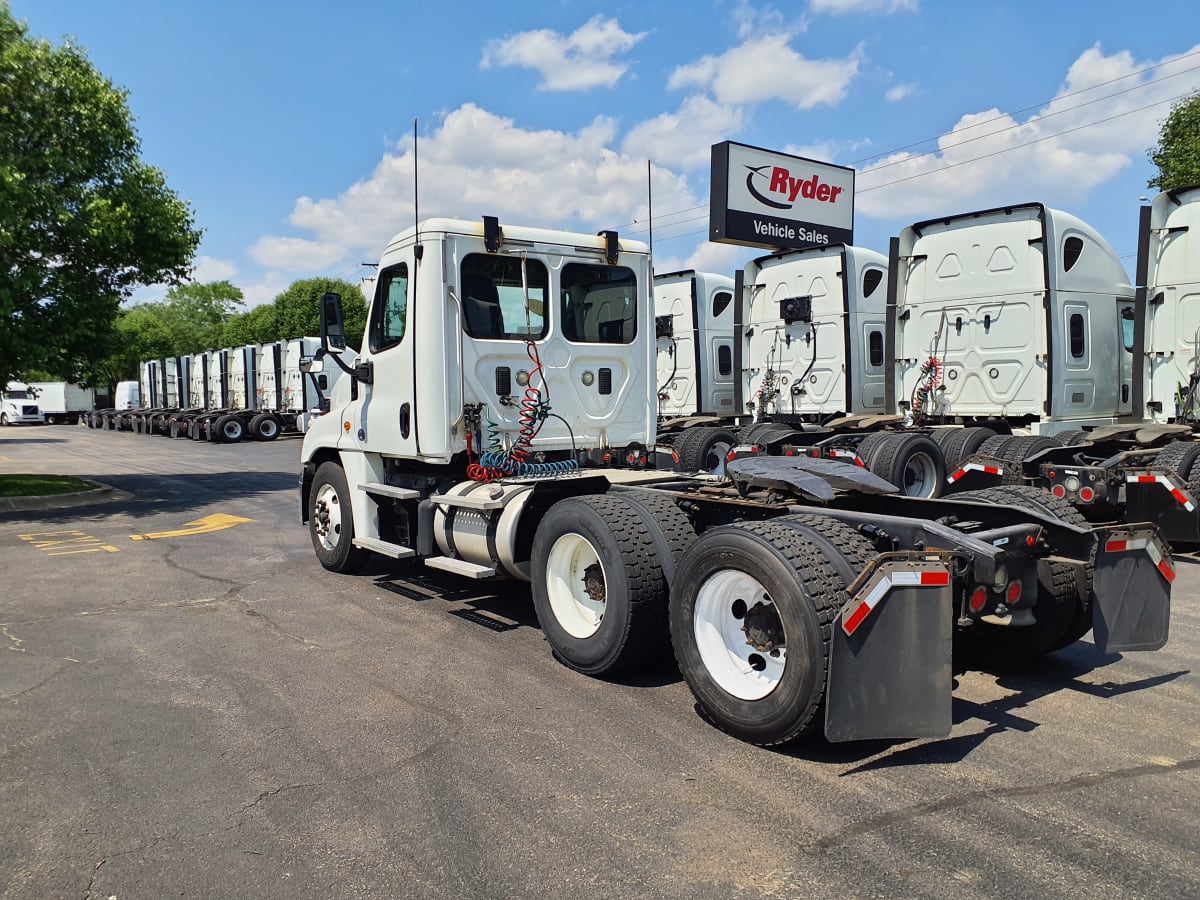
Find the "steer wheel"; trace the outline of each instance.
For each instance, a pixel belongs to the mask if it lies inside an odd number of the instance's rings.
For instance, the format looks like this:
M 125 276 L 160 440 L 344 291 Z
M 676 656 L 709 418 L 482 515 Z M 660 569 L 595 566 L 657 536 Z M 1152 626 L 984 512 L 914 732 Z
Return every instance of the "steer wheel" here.
M 607 599 L 602 567 L 594 563 L 585 568 L 583 581 L 586 592 L 593 601 L 601 602 Z
M 747 643 L 759 651 L 772 653 L 785 644 L 785 634 L 776 608 L 760 601 L 746 612 L 742 629 L 747 638 Z

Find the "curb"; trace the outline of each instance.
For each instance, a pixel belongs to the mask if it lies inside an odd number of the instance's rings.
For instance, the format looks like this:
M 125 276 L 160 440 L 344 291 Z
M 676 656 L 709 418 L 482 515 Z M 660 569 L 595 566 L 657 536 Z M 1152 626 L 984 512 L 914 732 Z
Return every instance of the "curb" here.
M 86 478 L 78 479 L 96 487 L 79 492 L 39 496 L 0 498 L 0 513 L 62 509 L 90 506 L 102 503 L 127 500 L 133 497 L 131 493 L 119 490 L 109 485 Z

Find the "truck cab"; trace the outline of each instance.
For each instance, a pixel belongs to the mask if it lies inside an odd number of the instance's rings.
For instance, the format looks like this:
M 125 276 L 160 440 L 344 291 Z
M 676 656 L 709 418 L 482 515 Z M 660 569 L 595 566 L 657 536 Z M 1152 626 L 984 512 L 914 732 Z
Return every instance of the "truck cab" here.
M 1027 424 L 1038 434 L 1128 422 L 1132 418 L 1134 291 L 1120 259 L 1099 233 L 1074 215 L 1033 203 L 957 215 L 917 223 L 902 230 L 890 261 L 896 296 L 888 318 L 889 339 L 897 369 L 888 407 L 921 421 L 957 417 L 961 420 L 1003 418 L 1016 425 Z
M 695 416 L 734 416 L 735 375 L 733 355 L 733 279 L 724 275 L 687 270 L 653 277 L 659 417 L 665 419 Z
M 43 424 L 44 420 L 35 395 L 25 383 L 10 381 L 0 393 L 0 425 L 29 424 Z

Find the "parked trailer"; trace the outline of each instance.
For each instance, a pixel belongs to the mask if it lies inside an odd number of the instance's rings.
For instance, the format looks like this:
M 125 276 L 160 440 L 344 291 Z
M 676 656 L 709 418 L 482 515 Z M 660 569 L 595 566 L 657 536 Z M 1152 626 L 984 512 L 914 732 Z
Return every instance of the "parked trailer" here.
M 1045 493 L 1011 490 L 1004 495 L 928 502 L 894 495 L 895 488 L 861 468 L 835 460 L 777 457 L 734 461 L 724 479 L 651 470 L 658 405 L 647 249 L 607 231 L 597 236 L 505 226 L 486 217 L 482 224 L 436 218 L 395 236 L 382 257 L 362 354 L 345 354 L 340 298 L 327 294 L 322 303 L 323 359 L 348 373 L 334 389 L 330 414 L 315 420 L 304 438 L 301 512 L 321 564 L 335 572 L 353 571 L 373 552 L 473 578 L 508 577 L 529 582 L 542 630 L 557 657 L 576 670 L 597 676 L 638 665 L 670 645 L 701 710 L 722 729 L 753 743 L 773 744 L 822 729 L 829 740 L 946 735 L 950 728 L 951 654 L 1024 658 L 1069 644 L 1093 625 L 1102 650 L 1157 649 L 1167 640 L 1171 560 L 1152 526 L 1091 531 L 1063 518 Z
M 55 424 L 66 423 L 75 424 L 92 413 L 95 407 L 95 393 L 93 389 L 82 385 L 68 382 L 30 382 L 27 387 L 36 399 L 46 424 Z

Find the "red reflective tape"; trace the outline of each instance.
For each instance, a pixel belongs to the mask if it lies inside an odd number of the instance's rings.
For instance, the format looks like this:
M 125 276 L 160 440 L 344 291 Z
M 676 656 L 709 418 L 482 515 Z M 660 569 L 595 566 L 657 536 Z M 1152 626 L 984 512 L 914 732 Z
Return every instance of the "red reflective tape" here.
M 944 586 L 950 583 L 949 571 L 944 570 L 921 572 L 920 583 L 923 586 Z
M 1172 567 L 1168 563 L 1165 559 L 1158 561 L 1157 568 L 1170 585 L 1175 580 L 1176 574 Z
M 1159 480 L 1157 476 L 1151 475 L 1141 475 L 1136 477 L 1136 483 L 1155 483 Z
M 861 602 L 858 606 L 844 623 L 842 628 L 847 635 L 852 635 L 857 628 L 866 618 L 871 611 L 871 607 L 865 602 Z
M 960 468 L 951 475 L 949 481 L 952 483 L 956 481 L 964 475 L 965 475 L 965 469 Z
M 1172 497 L 1181 505 L 1187 507 L 1189 502 L 1187 497 L 1177 488 L 1171 487 L 1170 490 Z
M 1108 540 L 1105 545 L 1105 552 L 1124 552 L 1127 548 L 1127 541 L 1121 540 Z
M 983 471 L 988 474 L 998 475 L 1003 474 L 1000 468 L 988 466 L 984 466 Z

